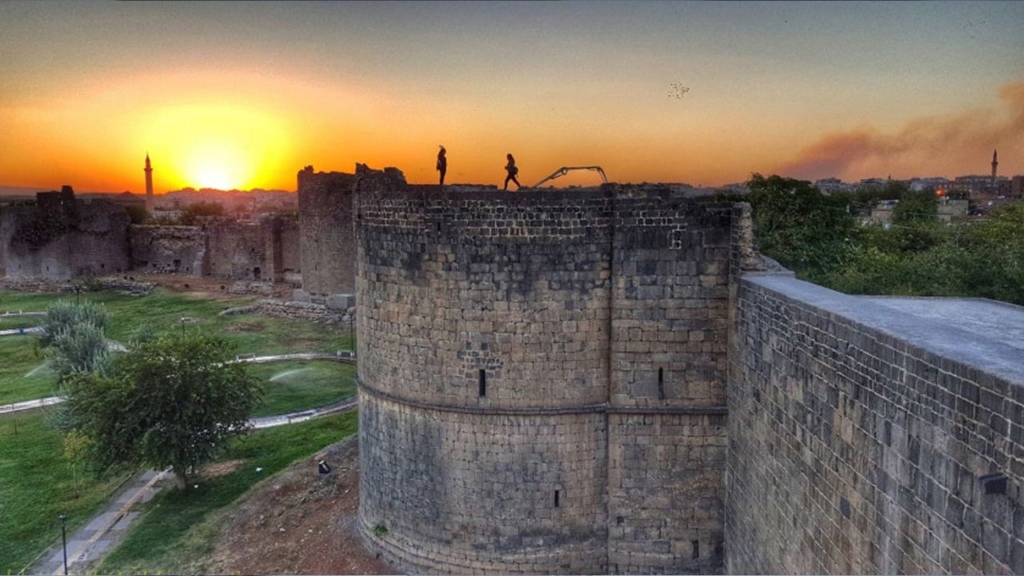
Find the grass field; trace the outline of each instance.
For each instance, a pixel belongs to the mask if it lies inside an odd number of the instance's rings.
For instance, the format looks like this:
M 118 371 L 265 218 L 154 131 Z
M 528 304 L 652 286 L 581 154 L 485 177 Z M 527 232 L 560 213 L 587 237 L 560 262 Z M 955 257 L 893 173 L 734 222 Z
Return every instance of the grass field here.
M 310 455 L 324 447 L 355 433 L 357 429 L 357 415 L 353 412 L 282 427 L 260 430 L 234 443 L 220 461 L 242 460 L 233 471 L 221 476 L 201 481 L 196 488 L 162 491 L 147 506 L 126 537 L 98 568 L 97 572 L 103 574 L 128 573 L 177 573 L 176 567 L 181 567 L 199 554 L 208 553 L 214 544 L 207 536 L 210 528 L 203 522 L 212 515 L 229 507 L 254 485 L 299 459 Z M 315 473 L 315 466 L 311 464 L 311 473 Z
M 349 327 L 328 326 L 307 321 L 251 315 L 217 316 L 224 309 L 253 303 L 254 297 L 219 299 L 201 298 L 157 288 L 149 296 L 139 297 L 107 292 L 85 293 L 80 298 L 104 304 L 111 319 L 107 332 L 108 339 L 125 342 L 142 326 L 148 325 L 157 332 L 182 329 L 181 319 L 185 317 L 184 330 L 219 334 L 234 345 L 238 354 L 253 353 L 261 355 L 308 351 L 331 352 L 349 348 L 353 345 Z M 0 404 L 37 398 L 53 394 L 53 377 L 42 374 L 42 369 L 29 378 L 24 377 L 40 366 L 44 359 L 33 350 L 34 336 L 0 336 Z M 25 293 L 0 290 L 0 313 L 9 310 L 43 311 L 49 303 L 61 298 L 72 299 L 65 295 Z
M 287 413 L 329 404 L 353 395 L 356 391 L 355 376 L 356 370 L 354 365 L 345 364 L 329 361 L 285 361 L 250 366 L 250 373 L 258 377 L 266 383 L 266 392 L 263 405 L 254 412 L 253 416 L 263 416 Z
M 67 529 L 69 533 L 90 519 L 108 500 L 109 494 L 127 475 L 109 475 L 99 480 L 84 472 L 79 464 L 78 477 L 78 492 L 76 496 L 74 477 L 70 463 L 63 458 L 62 435 L 46 424 L 42 413 L 35 411 L 0 417 L 0 573 L 17 573 L 60 536 L 59 513 L 68 514 Z
M 38 347 L 38 339 L 33 336 L 0 336 L 0 405 L 52 395 L 55 382 L 55 375 L 45 364 L 45 357 L 42 350 Z
M 59 536 L 58 514 L 67 513 L 69 533 L 89 519 L 108 499 L 110 490 L 123 478 L 95 478 L 79 472 L 79 496 L 72 491 L 72 470 L 63 456 L 62 435 L 48 426 L 40 412 L 36 412 L 0 416 L 0 573 L 17 572 Z M 110 316 L 107 338 L 126 343 L 141 326 L 148 325 L 157 332 L 182 329 L 181 318 L 186 318 L 184 330 L 219 334 L 234 345 L 238 354 L 252 353 L 262 355 L 308 351 L 329 352 L 352 347 L 349 327 L 332 327 L 299 320 L 271 318 L 254 315 L 218 316 L 223 309 L 251 303 L 255 298 L 206 299 L 159 289 L 145 298 L 105 292 L 83 294 L 80 299 L 104 304 Z M 140 537 L 145 541 L 147 530 L 167 533 L 171 543 L 208 512 L 232 501 L 253 483 L 304 455 L 355 431 L 355 415 L 341 415 L 280 428 L 259 431 L 235 444 L 226 459 L 244 459 L 247 465 L 230 474 L 203 483 L 198 490 L 164 495 L 149 509 L 157 527 L 142 521 Z M 250 366 L 254 374 L 268 383 L 265 404 L 255 415 L 267 415 L 310 408 L 336 401 L 354 393 L 354 367 L 326 361 L 306 363 L 288 362 Z M 0 405 L 52 395 L 56 376 L 45 366 L 46 357 L 35 336 L 0 336 Z M 8 310 L 43 311 L 51 302 L 68 296 L 0 291 L 0 314 Z M 6 319 L 0 329 L 41 324 L 41 317 Z M 126 558 L 141 558 L 129 545 Z

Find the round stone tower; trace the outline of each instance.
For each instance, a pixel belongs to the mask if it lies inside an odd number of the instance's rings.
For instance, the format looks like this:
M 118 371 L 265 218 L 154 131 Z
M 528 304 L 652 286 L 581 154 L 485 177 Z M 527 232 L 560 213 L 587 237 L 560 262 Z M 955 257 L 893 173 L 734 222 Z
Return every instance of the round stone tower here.
M 724 457 L 724 387 L 731 210 L 702 208 L 666 193 L 631 197 L 610 184 L 599 189 L 533 192 L 360 192 L 355 199 L 357 251 L 356 266 L 360 415 L 360 528 L 367 541 L 398 568 L 418 572 L 473 573 L 595 573 L 650 570 L 713 570 L 721 567 L 721 518 L 716 516 Z M 662 335 L 682 328 L 676 341 Z M 638 346 L 628 342 L 634 330 Z

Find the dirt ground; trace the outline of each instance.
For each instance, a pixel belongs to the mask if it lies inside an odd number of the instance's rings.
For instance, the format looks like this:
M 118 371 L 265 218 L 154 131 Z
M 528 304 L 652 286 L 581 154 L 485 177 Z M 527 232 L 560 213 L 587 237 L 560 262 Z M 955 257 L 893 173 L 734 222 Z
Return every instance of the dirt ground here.
M 356 529 L 358 505 L 358 445 L 355 437 L 327 448 L 287 469 L 245 500 L 222 526 L 212 557 L 202 560 L 201 572 L 213 574 L 394 574 L 398 573 L 364 548 Z M 324 458 L 333 469 L 329 474 L 319 475 L 316 463 Z

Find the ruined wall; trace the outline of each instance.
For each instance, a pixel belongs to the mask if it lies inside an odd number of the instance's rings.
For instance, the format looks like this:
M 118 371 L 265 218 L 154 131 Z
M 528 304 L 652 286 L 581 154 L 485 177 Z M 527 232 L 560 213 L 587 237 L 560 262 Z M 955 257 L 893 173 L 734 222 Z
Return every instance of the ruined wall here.
M 285 218 L 281 220 L 280 231 L 281 261 L 281 268 L 284 273 L 301 273 L 301 236 L 300 227 L 298 219 L 292 218 Z
M 1021 349 L 1009 347 L 1001 337 L 963 331 L 948 320 L 923 319 L 864 298 L 850 297 L 785 276 L 750 276 L 739 282 L 730 357 L 726 516 L 727 568 L 732 573 L 953 573 L 1022 574 L 1024 570 L 1024 374 Z M 1006 493 L 987 493 L 980 478 L 991 473 L 1007 474 Z
M 208 275 L 225 278 L 261 280 L 265 278 L 273 280 L 272 276 L 268 278 L 264 273 L 267 263 L 267 240 L 264 227 L 259 223 L 217 219 L 209 221 L 203 226 L 207 236 L 206 263 Z
M 301 253 L 299 235 L 299 225 L 297 219 L 277 216 L 261 220 L 260 224 L 265 246 L 264 250 L 265 260 L 263 271 L 264 277 L 275 282 L 285 281 L 286 276 L 300 272 L 301 262 Z
M 207 274 L 205 266 L 207 233 L 200 226 L 147 226 L 133 225 L 130 229 L 131 265 L 133 270 L 143 272 L 176 273 L 194 276 L 202 276 Z
M 129 268 L 128 230 L 130 219 L 123 207 L 105 200 L 82 201 L 76 200 L 69 186 L 60 192 L 38 193 L 36 206 L 5 207 L 0 213 L 0 258 L 6 278 L 39 278 L 59 280 L 86 275 L 99 275 L 122 272 Z
M 375 171 L 362 164 L 356 164 L 355 173 L 323 172 L 315 173 L 310 165 L 298 173 L 298 192 L 302 282 L 302 290 L 317 301 L 324 301 L 328 295 L 354 292 L 356 263 L 354 192 L 359 191 L 392 191 L 406 189 L 406 182 L 401 172 L 393 167 Z
M 415 571 L 571 573 L 721 571 L 721 480 L 724 451 L 724 372 L 726 311 L 731 209 L 699 204 L 667 191 L 608 186 L 598 190 L 515 193 L 360 193 L 357 198 L 358 250 L 356 283 L 361 414 L 361 527 L 368 540 L 401 568 Z M 638 258 L 658 263 L 668 280 L 635 279 L 627 264 Z M 626 374 L 654 375 L 669 372 L 664 395 Z M 711 307 L 701 319 L 682 311 L 697 304 Z M 718 391 L 707 386 L 707 378 L 722 373 Z M 710 350 L 699 359 L 692 352 L 705 344 Z M 675 264 L 688 256 L 698 261 L 694 266 Z M 387 527 L 386 535 L 373 535 L 377 525 Z
M 314 173 L 311 166 L 298 173 L 299 230 L 301 251 L 302 289 L 306 292 L 321 298 L 334 293 L 350 293 L 354 291 L 355 260 L 355 239 L 353 201 L 352 191 L 355 184 L 355 175 L 335 172 L 323 173 Z

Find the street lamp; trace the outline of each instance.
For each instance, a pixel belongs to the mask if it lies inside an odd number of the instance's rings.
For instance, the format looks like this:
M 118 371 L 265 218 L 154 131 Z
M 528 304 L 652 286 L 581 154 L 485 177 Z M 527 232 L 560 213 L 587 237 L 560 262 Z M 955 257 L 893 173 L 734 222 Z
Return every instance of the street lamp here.
M 182 332 L 182 335 L 184 338 L 185 334 L 185 321 L 186 321 L 185 317 L 181 317 L 180 320 Z
M 59 515 L 59 519 L 61 523 L 62 539 L 63 558 L 64 576 L 67 576 L 68 572 L 67 554 L 66 539 L 66 523 L 67 515 L 63 513 Z

